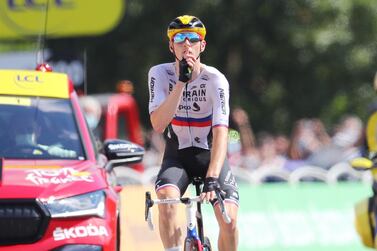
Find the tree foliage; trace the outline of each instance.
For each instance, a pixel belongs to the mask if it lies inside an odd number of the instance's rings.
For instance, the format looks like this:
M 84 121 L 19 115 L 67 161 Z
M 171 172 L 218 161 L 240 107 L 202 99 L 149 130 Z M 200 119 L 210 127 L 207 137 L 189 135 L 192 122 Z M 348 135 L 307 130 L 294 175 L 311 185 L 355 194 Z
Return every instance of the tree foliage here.
M 110 33 L 100 37 L 80 38 L 47 41 L 49 45 L 56 48 L 65 45 L 87 50 L 88 59 L 88 73 L 89 93 L 113 91 L 115 83 L 121 79 L 130 79 L 135 83 L 136 95 L 145 127 L 149 127 L 148 110 L 147 72 L 152 65 L 173 60 L 167 44 L 166 27 L 174 17 L 184 14 L 196 15 L 205 23 L 208 31 L 207 39 L 207 48 L 201 59 L 207 64 L 215 66 L 227 76 L 231 86 L 231 106 L 241 106 L 248 111 L 252 125 L 256 131 L 264 130 L 287 133 L 296 119 L 303 117 L 319 117 L 328 125 L 333 123 L 346 113 L 355 113 L 365 119 L 367 105 L 374 99 L 374 92 L 372 87 L 373 77 L 376 70 L 377 4 L 374 0 L 323 0 L 319 1 L 301 0 L 271 1 L 259 0 L 201 0 L 183 1 L 127 0 L 126 5 L 126 13 L 120 25 Z

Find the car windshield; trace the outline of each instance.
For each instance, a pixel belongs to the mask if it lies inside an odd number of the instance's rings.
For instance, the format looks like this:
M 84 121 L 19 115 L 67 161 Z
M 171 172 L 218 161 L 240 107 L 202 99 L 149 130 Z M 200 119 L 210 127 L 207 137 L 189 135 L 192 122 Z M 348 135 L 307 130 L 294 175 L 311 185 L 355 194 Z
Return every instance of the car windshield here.
M 0 157 L 4 158 L 19 159 L 85 159 L 83 146 L 70 101 L 66 99 L 32 97 L 0 96 Z

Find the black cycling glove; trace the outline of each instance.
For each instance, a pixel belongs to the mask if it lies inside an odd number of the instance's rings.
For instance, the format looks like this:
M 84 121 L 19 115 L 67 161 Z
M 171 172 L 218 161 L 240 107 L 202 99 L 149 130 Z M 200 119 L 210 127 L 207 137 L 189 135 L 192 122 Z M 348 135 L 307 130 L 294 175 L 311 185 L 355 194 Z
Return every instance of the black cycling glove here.
M 220 185 L 218 181 L 218 178 L 212 177 L 206 177 L 204 182 L 203 191 L 204 193 L 209 192 L 217 190 L 220 190 Z
M 186 60 L 187 59 L 182 59 L 179 63 L 179 81 L 186 83 L 191 79 L 192 75 L 192 70 L 190 66 L 188 64 Z

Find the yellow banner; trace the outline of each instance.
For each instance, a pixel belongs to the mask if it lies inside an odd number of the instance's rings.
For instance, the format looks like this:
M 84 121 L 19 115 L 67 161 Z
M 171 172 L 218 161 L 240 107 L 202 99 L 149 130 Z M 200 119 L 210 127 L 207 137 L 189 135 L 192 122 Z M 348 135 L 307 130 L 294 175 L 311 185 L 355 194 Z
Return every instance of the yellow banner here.
M 69 93 L 68 78 L 66 74 L 47 72 L 28 71 L 10 70 L 0 70 L 0 94 L 5 95 L 30 96 L 50 97 L 63 98 L 69 98 Z
M 4 96 L 0 96 L 0 104 L 11 105 L 27 106 L 31 106 L 31 98 L 27 97 L 28 98 L 22 97 L 16 97 Z
M 47 19 L 46 32 L 47 37 L 66 37 L 103 34 L 111 30 L 118 24 L 124 13 L 125 7 L 125 0 L 6 0 L 0 0 L 0 39 L 18 39 L 24 37 L 36 36 L 44 32 L 45 22 Z

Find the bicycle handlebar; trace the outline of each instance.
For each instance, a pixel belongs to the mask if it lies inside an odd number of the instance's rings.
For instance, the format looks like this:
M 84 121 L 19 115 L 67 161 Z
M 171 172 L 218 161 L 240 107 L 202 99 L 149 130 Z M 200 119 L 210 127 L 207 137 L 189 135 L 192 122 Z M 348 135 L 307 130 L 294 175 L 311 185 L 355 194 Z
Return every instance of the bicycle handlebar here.
M 145 203 L 145 221 L 147 221 L 150 228 L 153 231 L 154 227 L 152 219 L 152 211 L 149 209 L 154 206 L 152 205 L 159 204 L 177 204 L 181 203 L 187 205 L 193 202 L 198 202 L 203 203 L 203 202 L 200 198 L 200 196 L 190 197 L 173 198 L 161 199 L 151 199 L 151 194 L 150 192 L 146 192 Z M 215 190 L 218 202 L 219 202 L 222 215 L 224 220 L 227 224 L 231 223 L 231 220 L 225 208 L 223 196 L 224 192 L 220 190 Z

